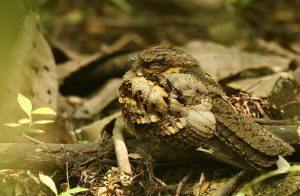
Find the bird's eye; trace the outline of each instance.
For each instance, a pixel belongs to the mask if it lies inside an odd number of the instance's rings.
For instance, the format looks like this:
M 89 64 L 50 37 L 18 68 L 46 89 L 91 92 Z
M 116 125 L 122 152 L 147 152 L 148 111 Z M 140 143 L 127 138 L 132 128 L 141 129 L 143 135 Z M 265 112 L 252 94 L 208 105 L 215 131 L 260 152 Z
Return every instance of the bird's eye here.
M 165 66 L 162 66 L 162 65 L 158 63 L 155 63 L 148 66 L 150 67 L 148 68 L 153 69 L 161 69 Z
M 155 73 L 161 73 L 165 71 L 170 68 L 170 66 L 157 63 L 153 64 L 149 65 L 149 66 L 148 70 Z

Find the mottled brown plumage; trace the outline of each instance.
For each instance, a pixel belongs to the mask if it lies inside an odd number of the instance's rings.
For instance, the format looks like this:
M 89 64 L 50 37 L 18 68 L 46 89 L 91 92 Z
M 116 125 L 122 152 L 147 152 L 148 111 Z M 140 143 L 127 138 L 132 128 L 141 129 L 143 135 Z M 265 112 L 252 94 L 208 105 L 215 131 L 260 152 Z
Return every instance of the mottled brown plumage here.
M 275 163 L 279 155 L 283 156 L 292 154 L 294 150 L 290 145 L 267 131 L 257 124 L 237 113 L 224 97 L 225 94 L 215 80 L 208 74 L 203 71 L 199 65 L 198 61 L 178 48 L 172 47 L 154 47 L 143 51 L 133 59 L 132 68 L 125 74 L 119 94 L 119 99 L 122 109 L 122 115 L 126 125 L 129 130 L 138 137 L 145 138 L 179 150 L 193 150 L 205 153 L 224 162 L 244 168 L 257 168 L 257 169 L 269 167 Z

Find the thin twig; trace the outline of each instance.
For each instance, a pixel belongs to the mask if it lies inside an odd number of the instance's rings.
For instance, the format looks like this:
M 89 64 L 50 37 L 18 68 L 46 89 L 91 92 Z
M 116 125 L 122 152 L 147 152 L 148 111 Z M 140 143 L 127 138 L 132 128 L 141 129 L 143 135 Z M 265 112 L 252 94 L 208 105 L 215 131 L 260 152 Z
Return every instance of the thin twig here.
M 267 120 L 271 120 L 270 119 L 263 109 L 261 107 L 259 103 L 258 102 L 254 102 L 254 103 L 256 106 L 261 115 Z
M 222 187 L 213 195 L 216 196 L 223 196 L 228 195 L 233 189 L 234 191 L 234 188 L 240 180 L 242 178 L 247 174 L 246 171 L 243 170 L 237 174 L 233 177 Z
M 200 196 L 201 194 L 201 187 L 203 183 L 205 180 L 204 172 L 203 174 L 202 172 L 199 180 L 199 182 L 195 187 L 194 192 L 195 196 Z
M 192 175 L 192 170 L 193 172 L 192 168 L 187 174 L 179 183 L 177 187 L 176 194 L 176 196 L 180 196 L 181 191 L 184 185 L 185 185 Z
M 291 120 L 280 120 L 264 119 L 252 118 L 253 120 L 254 121 L 259 124 L 264 125 L 299 125 L 300 123 L 299 121 Z
M 67 182 L 67 187 L 68 185 L 67 190 L 71 189 L 70 188 L 69 179 L 69 173 L 68 162 L 66 162 L 66 174 L 67 180 L 66 178 Z
M 193 188 L 190 188 L 194 185 L 192 184 L 187 183 L 186 185 L 185 183 L 185 185 L 181 191 L 181 195 L 193 195 Z M 168 185 L 164 187 L 159 189 L 159 191 L 168 192 L 175 193 L 178 187 L 178 185 L 176 184 L 171 184 L 173 185 Z
M 129 160 L 128 153 L 124 140 L 122 133 L 123 128 L 124 130 L 123 124 L 121 118 L 118 118 L 115 122 L 114 128 L 112 132 L 113 134 L 113 140 L 115 148 L 115 152 L 118 164 L 118 165 L 120 176 L 121 183 L 125 186 L 131 184 L 132 180 L 132 172 Z

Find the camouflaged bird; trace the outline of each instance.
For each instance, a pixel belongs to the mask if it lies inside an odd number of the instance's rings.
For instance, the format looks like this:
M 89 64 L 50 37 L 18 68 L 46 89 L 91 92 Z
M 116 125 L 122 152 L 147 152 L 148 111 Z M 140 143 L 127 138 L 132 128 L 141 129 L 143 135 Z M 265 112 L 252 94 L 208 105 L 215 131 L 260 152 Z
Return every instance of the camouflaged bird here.
M 272 166 L 278 159 L 278 155 L 284 156 L 292 154 L 294 150 L 291 146 L 279 138 L 267 131 L 257 124 L 237 113 L 226 99 L 224 93 L 216 81 L 208 74 L 202 70 L 197 60 L 180 49 L 175 47 L 154 47 L 145 50 L 132 59 L 132 68 L 124 75 L 122 84 L 119 91 L 119 99 L 122 109 L 122 114 L 126 127 L 138 137 L 148 139 L 156 143 L 167 145 L 179 150 L 193 150 L 205 153 L 221 161 L 246 169 L 260 169 Z

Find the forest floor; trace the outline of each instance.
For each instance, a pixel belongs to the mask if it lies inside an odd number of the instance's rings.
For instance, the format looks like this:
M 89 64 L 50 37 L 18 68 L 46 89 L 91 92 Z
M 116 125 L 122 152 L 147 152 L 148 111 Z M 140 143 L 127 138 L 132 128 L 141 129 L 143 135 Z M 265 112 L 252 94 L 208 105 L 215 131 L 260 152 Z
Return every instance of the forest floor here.
M 47 146 L 47 155 L 25 153 L 24 165 L 0 171 L 0 179 L 6 179 L 0 185 L 0 195 L 7 195 L 28 192 L 24 195 L 52 195 L 47 187 L 37 182 L 38 171 L 44 171 L 53 179 L 60 192 L 75 187 L 84 187 L 90 189 L 77 195 L 230 195 L 239 193 L 241 195 L 300 195 L 300 171 L 287 171 L 272 177 L 273 173 L 261 181 L 252 182 L 263 173 L 250 172 L 204 157 L 186 157 L 180 153 L 174 158 L 165 154 L 145 141 L 140 141 L 124 132 L 124 136 L 128 151 L 133 177 L 129 185 L 124 184 L 120 178 L 112 135 L 115 121 L 121 114 L 117 98 L 117 91 L 122 82 L 122 77 L 130 67 L 128 60 L 140 51 L 154 45 L 179 46 L 196 58 L 204 69 L 216 79 L 226 93 L 228 99 L 238 112 L 271 129 L 297 149 L 295 154 L 285 159 L 294 164 L 300 161 L 298 154 L 300 140 L 298 131 L 300 112 L 300 26 L 299 1 L 249 1 L 203 0 L 139 1 L 135 0 L 121 1 L 93 1 L 49 0 L 41 3 L 32 11 L 38 20 L 38 36 L 32 38 L 40 50 L 50 51 L 46 59 L 43 55 L 39 63 L 44 66 L 41 71 L 32 70 L 38 75 L 32 77 L 31 88 L 35 88 L 34 82 L 43 81 L 37 89 L 30 92 L 45 92 L 49 103 L 33 100 L 33 105 L 56 107 L 57 115 L 53 127 L 44 125 L 45 135 L 34 137 L 40 142 L 65 144 L 59 151 L 54 144 Z M 44 144 L 30 148 L 37 152 Z M 18 149 L 30 147 L 25 145 L 19 145 Z M 9 165 L 0 161 L 1 167 Z M 40 34 L 47 42 L 40 41 Z M 54 67 L 48 66 L 48 62 L 53 62 Z M 15 142 L 14 138 L 5 142 Z M 70 154 L 59 154 L 67 151 Z M 34 159 L 36 165 L 31 165 Z

